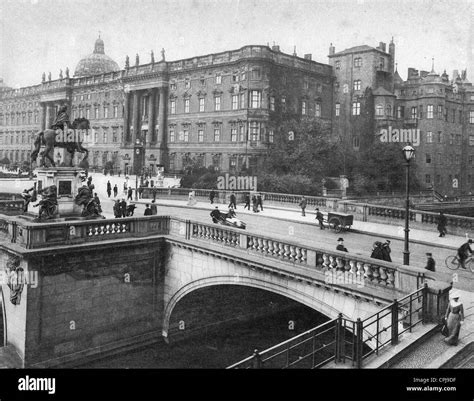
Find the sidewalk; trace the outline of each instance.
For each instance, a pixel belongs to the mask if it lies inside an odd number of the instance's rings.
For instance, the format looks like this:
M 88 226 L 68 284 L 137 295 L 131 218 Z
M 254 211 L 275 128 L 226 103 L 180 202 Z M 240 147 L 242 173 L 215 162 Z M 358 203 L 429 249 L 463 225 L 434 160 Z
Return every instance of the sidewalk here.
M 463 236 L 449 235 L 446 237 L 439 237 L 438 233 L 433 231 L 426 231 L 418 229 L 410 229 L 409 238 L 411 242 L 451 249 L 456 249 L 467 239 Z M 365 234 L 382 236 L 385 238 L 404 240 L 404 225 L 395 225 L 358 221 L 354 220 L 354 224 L 351 228 L 352 232 Z M 305 217 L 302 216 L 300 210 L 273 206 L 264 206 L 264 210 L 259 212 L 259 216 L 312 225 L 317 225 L 314 212 L 307 212 Z M 183 200 L 161 199 L 156 198 L 156 205 L 177 207 L 191 209 L 211 210 L 217 205 L 221 211 L 227 211 L 227 205 L 223 204 L 216 204 L 212 205 L 208 202 L 199 201 L 193 206 L 188 205 L 188 200 Z M 243 208 L 243 205 L 238 205 L 236 211 L 238 215 L 253 215 L 253 212 Z M 143 204 L 151 203 L 151 199 L 140 199 L 132 203 Z M 328 215 L 323 211 L 324 216 Z

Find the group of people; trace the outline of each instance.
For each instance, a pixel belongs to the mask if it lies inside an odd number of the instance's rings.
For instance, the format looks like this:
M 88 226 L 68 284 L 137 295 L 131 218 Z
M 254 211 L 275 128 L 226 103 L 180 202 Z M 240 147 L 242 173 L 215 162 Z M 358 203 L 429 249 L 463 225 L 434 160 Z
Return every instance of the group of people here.
M 254 194 L 250 197 L 250 193 L 246 193 L 244 196 L 245 205 L 244 203 L 244 210 L 247 209 L 250 211 L 251 204 L 252 205 L 252 209 L 254 213 L 259 213 L 257 212 L 263 211 L 263 197 L 261 193 Z M 228 204 L 229 209 L 233 209 L 233 210 L 237 209 L 237 199 L 235 193 L 231 193 L 229 200 L 229 206 Z M 213 204 L 215 199 L 218 195 L 215 190 L 211 190 L 209 195 L 210 203 Z
M 370 257 L 376 259 L 392 262 L 391 255 L 390 257 L 391 251 L 390 245 L 391 241 L 387 239 L 384 243 L 383 243 L 379 241 L 374 242 L 372 252 Z

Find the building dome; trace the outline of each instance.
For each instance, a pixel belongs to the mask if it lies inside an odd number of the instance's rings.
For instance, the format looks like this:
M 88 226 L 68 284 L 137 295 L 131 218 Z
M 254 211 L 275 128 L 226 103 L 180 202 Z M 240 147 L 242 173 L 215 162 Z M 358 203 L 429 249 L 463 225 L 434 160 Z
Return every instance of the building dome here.
M 75 70 L 74 77 L 80 77 L 101 74 L 110 72 L 120 70 L 118 64 L 105 54 L 104 49 L 104 41 L 99 37 L 96 41 L 93 53 L 81 59 L 77 65 Z

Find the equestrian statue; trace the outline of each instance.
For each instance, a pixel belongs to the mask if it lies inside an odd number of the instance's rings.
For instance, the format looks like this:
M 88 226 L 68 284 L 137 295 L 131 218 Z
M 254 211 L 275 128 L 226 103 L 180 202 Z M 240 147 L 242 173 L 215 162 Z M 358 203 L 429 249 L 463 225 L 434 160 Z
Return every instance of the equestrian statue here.
M 34 146 L 35 148 L 31 155 L 31 161 L 36 162 L 39 153 L 40 156 L 40 167 L 46 167 L 45 158 L 49 159 L 51 166 L 55 167 L 56 165 L 51 154 L 54 153 L 54 147 L 65 148 L 71 155 L 70 165 L 72 168 L 74 153 L 77 151 L 81 153 L 86 153 L 81 163 L 85 162 L 88 157 L 88 150 L 82 146 L 82 142 L 77 135 L 70 141 L 66 140 L 66 129 L 71 128 L 75 130 L 86 130 L 90 129 L 90 122 L 85 118 L 78 118 L 73 121 L 72 124 L 70 123 L 66 104 L 59 109 L 59 110 L 55 120 L 50 129 L 46 129 L 35 134 L 34 141 Z M 58 134 L 61 134 L 62 141 L 56 142 L 56 138 Z M 40 149 L 43 144 L 45 148 L 40 154 Z

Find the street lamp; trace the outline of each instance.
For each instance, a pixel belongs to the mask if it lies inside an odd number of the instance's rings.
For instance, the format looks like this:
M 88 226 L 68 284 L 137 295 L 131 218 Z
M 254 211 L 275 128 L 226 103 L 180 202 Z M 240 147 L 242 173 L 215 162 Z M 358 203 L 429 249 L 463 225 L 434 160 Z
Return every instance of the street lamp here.
M 402 150 L 406 163 L 406 198 L 405 221 L 405 236 L 403 256 L 403 265 L 409 265 L 409 176 L 410 160 L 414 157 L 415 153 L 415 149 L 410 145 L 406 145 Z
M 142 139 L 137 138 L 135 142 L 135 150 L 134 148 L 135 153 L 134 157 L 135 165 L 135 174 L 136 178 L 135 195 L 135 201 L 139 200 L 138 199 L 138 174 L 140 174 L 141 166 L 142 162 L 141 158 L 141 154 L 143 151 L 143 144 L 141 140 Z

